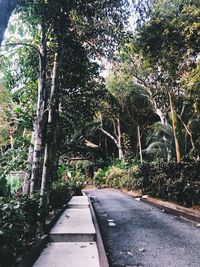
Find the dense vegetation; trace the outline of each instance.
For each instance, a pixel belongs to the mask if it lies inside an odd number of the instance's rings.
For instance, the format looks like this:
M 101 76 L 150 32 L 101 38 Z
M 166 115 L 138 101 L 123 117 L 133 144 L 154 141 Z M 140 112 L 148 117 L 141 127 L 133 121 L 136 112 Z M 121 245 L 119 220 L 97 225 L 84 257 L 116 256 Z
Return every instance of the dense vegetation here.
M 0 262 L 0 266 L 13 266 L 18 262 L 24 252 L 44 231 L 44 226 L 49 214 L 62 207 L 73 193 L 79 194 L 81 188 L 89 183 L 99 187 L 112 187 L 131 190 L 139 189 L 146 193 L 190 207 L 200 204 L 199 162 L 200 158 L 200 44 L 200 5 L 198 0 L 147 0 L 143 1 L 109 0 L 66 1 L 42 0 L 0 0 L 0 151 Z M 8 249 L 11 238 L 13 247 Z

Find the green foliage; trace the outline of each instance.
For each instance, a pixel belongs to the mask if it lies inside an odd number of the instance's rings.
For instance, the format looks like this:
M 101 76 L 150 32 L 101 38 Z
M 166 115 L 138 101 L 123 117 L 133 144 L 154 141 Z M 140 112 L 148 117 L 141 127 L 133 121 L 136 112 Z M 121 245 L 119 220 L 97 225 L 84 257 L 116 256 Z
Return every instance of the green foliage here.
M 68 177 L 68 182 L 70 187 L 76 196 L 77 195 L 82 195 L 82 192 L 81 191 L 86 183 L 87 183 L 85 175 L 84 175 L 80 172 L 79 171 L 77 172 L 69 178 Z
M 23 183 L 22 179 L 19 179 L 21 178 L 17 175 L 18 176 L 14 175 L 8 175 L 7 178 L 7 190 L 8 194 L 12 194 L 11 195 L 15 194 L 21 190 Z
M 94 163 L 92 161 L 88 160 L 78 160 L 76 161 L 70 163 L 71 166 L 75 165 L 74 166 L 77 171 L 81 171 L 86 169 L 86 168 L 94 165 Z
M 127 171 L 118 167 L 114 166 L 113 166 L 109 168 L 106 179 L 106 187 L 113 187 L 119 189 L 124 188 L 122 187 L 125 181 L 126 184 L 127 178 Z
M 6 267 L 9 261 L 12 267 L 14 263 L 20 259 L 20 256 L 24 254 L 29 248 L 31 244 L 34 240 L 37 234 L 37 230 L 39 226 L 39 222 L 42 220 L 41 216 L 39 202 L 39 197 L 30 198 L 24 197 L 14 198 L 4 202 L 0 203 L 0 218 L 1 216 L 0 225 L 0 253 L 2 262 Z
M 175 202 L 181 204 L 181 205 L 190 207 L 196 205 L 200 205 L 200 163 L 171 163 L 167 164 L 167 163 L 161 165 L 150 163 L 145 162 L 144 161 L 142 165 L 136 164 L 128 167 L 124 167 L 115 165 L 111 165 L 106 168 L 102 169 L 98 169 L 93 179 L 93 184 L 98 187 L 109 187 L 119 189 L 137 190 L 140 189 L 146 194 L 166 200 Z
M 62 188 L 67 190 L 67 188 L 73 192 L 73 194 L 78 195 L 82 195 L 81 191 L 84 186 L 88 180 L 87 178 L 86 180 L 86 171 L 88 167 L 93 166 L 93 163 L 88 160 L 79 160 L 81 161 L 76 161 L 68 163 L 69 164 L 64 163 L 59 165 L 58 172 L 58 174 L 59 180 L 54 183 L 53 182 L 53 187 L 57 186 Z M 65 194 L 63 191 L 63 198 Z M 59 199 L 59 195 L 58 193 L 58 197 Z
M 200 204 L 200 185 L 199 187 L 200 176 L 199 175 L 200 165 L 195 163 L 191 164 L 181 163 L 178 164 L 174 163 L 158 165 L 143 164 L 136 174 L 137 180 L 137 187 L 143 190 L 143 192 L 150 194 L 152 196 L 167 200 L 176 202 L 182 205 L 191 207 L 192 206 Z
M 26 159 L 27 161 L 27 152 L 25 148 L 19 148 L 17 149 L 9 149 L 1 156 L 0 157 L 0 177 L 2 178 L 6 176 L 10 171 L 25 170 L 26 170 L 27 164 Z
M 93 184 L 98 187 L 105 187 L 106 185 L 106 178 L 108 169 L 100 169 L 102 168 L 98 169 L 95 173 L 93 180 Z
M 102 169 L 98 169 L 98 170 L 95 174 L 93 180 L 93 184 L 98 187 L 109 187 L 119 189 L 125 189 L 131 190 L 135 188 L 136 187 L 136 183 L 135 174 L 137 172 L 138 166 L 136 165 L 132 166 L 128 168 L 125 164 L 119 161 L 112 165 L 111 165 L 106 168 Z
M 63 180 L 60 180 L 53 183 L 50 189 L 49 196 L 45 195 L 43 197 L 45 201 L 41 201 L 41 196 L 37 195 L 33 196 L 34 197 L 20 196 L 18 197 L 14 196 L 8 199 L 5 198 L 1 200 L 0 205 L 0 257 L 2 266 L 13 266 L 20 261 L 22 256 L 29 251 L 30 247 L 36 242 L 38 237 L 43 234 L 44 225 L 49 212 L 54 211 L 63 207 L 69 200 L 73 192 L 72 190 L 72 184 Z M 75 190 L 77 183 L 73 187 Z
M 70 183 L 62 179 L 59 180 L 54 182 L 53 182 L 51 186 L 50 185 L 49 200 L 49 209 L 51 210 L 55 210 L 60 208 L 65 204 L 66 204 L 69 199 L 69 198 L 72 193 L 73 188 L 72 187 Z
M 150 127 L 151 132 L 147 137 L 148 146 L 147 148 L 143 150 L 143 153 L 151 156 L 155 159 L 159 160 L 164 159 L 164 160 L 168 159 L 168 162 L 172 155 L 172 145 L 174 141 L 174 138 L 172 128 L 169 124 L 163 124 L 159 122 L 157 122 Z

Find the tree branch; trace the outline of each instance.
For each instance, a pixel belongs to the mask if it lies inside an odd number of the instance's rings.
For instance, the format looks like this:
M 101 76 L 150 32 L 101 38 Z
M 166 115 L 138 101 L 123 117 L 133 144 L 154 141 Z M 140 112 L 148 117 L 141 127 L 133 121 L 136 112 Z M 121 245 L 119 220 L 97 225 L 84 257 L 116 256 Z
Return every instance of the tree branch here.
M 115 143 L 118 148 L 119 146 L 119 145 L 116 139 L 108 132 L 101 127 L 99 127 L 99 131 L 100 130 L 111 139 L 112 139 L 114 143 Z
M 41 58 L 42 56 L 39 49 L 34 45 L 20 42 L 16 43 L 10 43 L 3 45 L 0 46 L 6 46 L 4 47 L 9 46 L 16 46 L 20 45 L 30 47 L 34 49 L 39 55 Z

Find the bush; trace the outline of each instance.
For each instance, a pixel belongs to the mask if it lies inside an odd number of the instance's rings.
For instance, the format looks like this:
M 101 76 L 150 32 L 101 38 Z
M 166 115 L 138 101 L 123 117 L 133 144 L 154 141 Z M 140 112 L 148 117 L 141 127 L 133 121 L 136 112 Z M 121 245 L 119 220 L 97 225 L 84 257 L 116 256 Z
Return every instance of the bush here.
M 107 168 L 101 169 L 101 168 L 96 171 L 98 172 L 95 172 L 93 180 L 93 184 L 97 187 L 105 187 L 106 185 L 106 184 Z
M 62 179 L 61 179 L 57 181 L 56 181 L 51 185 L 49 193 L 49 206 L 51 210 L 55 210 L 60 208 L 65 204 L 66 204 L 69 198 L 72 193 L 72 190 L 68 182 Z
M 70 187 L 75 195 L 82 195 L 82 192 L 81 191 L 86 183 L 87 183 L 85 176 L 79 172 L 76 172 L 76 174 L 71 176 L 71 177 L 68 178 L 68 182 Z
M 136 179 L 135 178 L 135 173 L 137 169 L 137 166 L 134 166 L 128 169 L 127 168 L 127 167 L 120 162 L 117 162 L 116 165 L 113 165 L 109 167 L 102 169 L 98 169 L 93 179 L 93 184 L 98 187 L 110 187 L 118 189 L 128 188 L 126 189 L 131 190 L 135 188 Z
M 22 197 L 10 199 L 9 201 L 3 201 L 0 205 L 0 218 L 1 216 L 0 225 L 0 258 L 2 262 L 3 266 L 13 266 L 16 261 L 20 259 L 20 256 L 24 254 L 27 249 L 35 239 L 39 225 L 39 222 L 43 220 L 40 210 L 39 201 L 39 197 L 27 198 L 29 197 Z
M 51 211 L 57 209 L 62 208 L 64 204 L 68 201 L 72 193 L 72 190 L 69 183 L 63 180 L 55 181 L 50 188 L 49 197 L 45 194 L 42 202 L 41 198 L 38 194 L 33 197 L 22 196 L 14 197 L 8 199 L 2 198 L 0 204 L 0 267 L 6 267 L 15 266 L 19 261 L 24 254 L 28 251 L 32 244 L 36 241 L 39 236 L 43 234 L 43 227 L 46 221 L 47 216 L 49 212 L 49 205 Z M 49 203 L 45 200 L 49 199 Z
M 150 164 L 146 164 L 141 167 L 136 174 L 137 178 L 137 187 L 143 190 L 144 193 L 147 193 L 152 196 L 161 198 L 165 200 L 173 201 L 185 206 L 191 207 L 191 206 L 200 204 L 200 187 L 199 183 L 197 183 L 200 179 L 199 164 L 195 163 L 186 164 L 184 163 L 169 163 L 171 164 L 154 165 Z
M 116 162 L 116 165 L 112 165 L 108 167 L 103 169 L 99 169 L 95 174 L 93 181 L 94 185 L 98 187 L 110 187 L 120 189 L 126 189 L 130 190 L 135 189 L 142 189 L 143 193 L 166 200 L 175 202 L 185 206 L 190 207 L 196 205 L 200 205 L 200 163 L 176 163 L 162 164 L 162 165 L 146 163 L 146 162 L 141 165 L 136 164 L 130 167 L 124 165 L 120 162 Z
M 122 187 L 122 183 L 124 182 L 122 182 L 125 176 L 126 178 L 127 174 L 127 171 L 118 167 L 114 166 L 111 166 L 108 171 L 108 174 L 106 180 L 106 185 L 107 187 L 111 187 L 119 189 L 123 188 Z

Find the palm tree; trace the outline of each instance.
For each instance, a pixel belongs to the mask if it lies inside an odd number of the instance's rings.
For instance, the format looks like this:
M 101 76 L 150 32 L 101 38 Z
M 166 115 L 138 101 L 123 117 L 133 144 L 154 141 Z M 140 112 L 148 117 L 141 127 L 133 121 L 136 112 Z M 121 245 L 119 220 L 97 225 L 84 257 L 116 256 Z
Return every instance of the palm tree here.
M 169 162 L 171 158 L 172 154 L 172 145 L 174 141 L 173 130 L 170 124 L 166 122 L 165 124 L 164 124 L 160 122 L 157 122 L 151 126 L 152 131 L 153 130 L 148 138 L 147 144 L 148 142 L 149 144 L 147 148 L 143 150 L 143 153 L 157 158 L 161 158 L 166 159 L 168 163 Z

